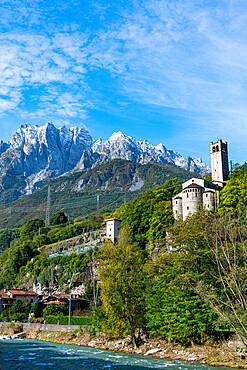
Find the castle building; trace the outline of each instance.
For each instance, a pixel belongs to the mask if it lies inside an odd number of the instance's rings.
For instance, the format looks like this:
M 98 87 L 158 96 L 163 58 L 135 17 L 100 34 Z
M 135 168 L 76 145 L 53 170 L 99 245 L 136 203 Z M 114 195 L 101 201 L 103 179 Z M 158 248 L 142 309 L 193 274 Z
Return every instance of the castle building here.
M 117 240 L 117 238 L 119 234 L 120 230 L 120 225 L 122 221 L 123 220 L 118 219 L 114 217 L 115 218 L 110 218 L 105 220 L 106 224 L 106 238 L 111 240 L 114 244 Z
M 193 178 L 182 184 L 182 192 L 181 192 L 172 198 L 172 205 L 174 217 L 176 219 L 186 219 L 188 215 L 191 215 L 197 212 L 201 209 L 210 210 L 214 207 L 214 203 L 218 201 L 219 194 L 226 182 L 228 178 L 229 169 L 228 168 L 228 159 L 227 142 L 223 143 L 221 139 L 216 143 L 210 142 L 211 165 L 212 171 L 212 182 L 209 182 L 203 179 Z

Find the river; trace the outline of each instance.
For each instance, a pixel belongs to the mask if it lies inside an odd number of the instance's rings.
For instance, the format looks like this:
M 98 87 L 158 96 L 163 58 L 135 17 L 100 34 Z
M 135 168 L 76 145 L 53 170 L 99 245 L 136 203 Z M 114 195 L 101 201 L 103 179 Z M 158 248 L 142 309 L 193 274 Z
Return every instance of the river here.
M 98 369 L 121 370 L 128 369 L 133 370 L 156 369 L 179 370 L 222 370 L 227 368 L 217 367 L 212 367 L 192 362 L 186 362 L 146 357 L 139 355 L 130 355 L 119 352 L 114 352 L 87 347 L 83 347 L 46 342 L 31 340 L 17 340 L 0 341 L 0 370 L 13 370 L 17 369 L 21 370 L 52 369 L 56 370 L 71 369 Z

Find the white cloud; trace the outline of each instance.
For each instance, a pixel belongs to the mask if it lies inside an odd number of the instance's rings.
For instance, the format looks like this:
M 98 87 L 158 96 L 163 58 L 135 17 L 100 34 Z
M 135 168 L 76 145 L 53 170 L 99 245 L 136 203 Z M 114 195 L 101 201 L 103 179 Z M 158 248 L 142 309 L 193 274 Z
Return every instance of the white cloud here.
M 247 14 L 245 2 L 238 0 L 197 2 L 193 0 L 155 0 L 135 1 L 133 6 L 120 9 L 111 18 L 107 18 L 111 11 L 111 6 L 94 3 L 94 11 L 105 18 L 105 27 L 98 28 L 92 23 L 92 28 L 82 32 L 79 24 L 72 20 L 71 24 L 59 24 L 51 9 L 46 9 L 43 2 L 34 1 L 24 2 L 17 0 L 13 7 L 9 1 L 2 1 L 2 24 L 9 28 L 0 35 L 0 92 L 1 96 L 0 113 L 18 108 L 18 113 L 27 114 L 26 88 L 30 88 L 28 98 L 37 101 L 33 115 L 53 114 L 63 117 L 86 117 L 88 107 L 92 107 L 97 97 L 98 109 L 102 103 L 97 96 L 97 91 L 93 91 L 96 98 L 92 98 L 91 87 L 88 75 L 96 70 L 105 70 L 109 72 L 119 94 L 128 96 L 128 100 L 136 101 L 159 108 L 169 107 L 209 115 L 215 124 L 224 126 L 219 120 L 228 122 L 228 127 L 234 127 L 238 122 L 238 127 L 245 129 L 246 106 L 247 64 L 246 38 L 247 34 Z M 69 3 L 63 2 L 60 9 L 64 10 Z M 48 13 L 50 22 L 45 22 Z
M 228 118 L 229 127 L 234 127 L 237 123 L 244 129 L 246 124 L 244 111 L 247 97 L 246 88 L 247 78 L 246 74 L 247 58 L 246 39 L 247 27 L 245 22 L 247 11 L 245 4 L 237 13 L 232 14 L 232 3 L 225 2 L 207 7 L 198 5 L 193 1 L 153 1 L 144 2 L 142 7 L 137 8 L 134 14 L 129 14 L 106 32 L 102 32 L 99 36 L 90 46 L 92 50 L 89 61 L 94 67 L 107 69 L 119 77 L 125 94 L 142 103 L 209 114 L 215 118 L 223 120 Z M 242 111 L 243 119 L 239 121 L 238 111 Z M 237 22 L 240 14 L 241 21 Z

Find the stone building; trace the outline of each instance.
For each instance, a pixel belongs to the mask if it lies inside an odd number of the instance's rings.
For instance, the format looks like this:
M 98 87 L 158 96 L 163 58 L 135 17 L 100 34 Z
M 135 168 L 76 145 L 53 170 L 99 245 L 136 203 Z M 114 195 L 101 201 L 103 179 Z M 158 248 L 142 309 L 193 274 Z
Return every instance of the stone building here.
M 114 217 L 114 218 L 107 219 L 105 220 L 106 224 L 106 238 L 111 240 L 114 244 L 117 240 L 117 238 L 119 234 L 120 230 L 120 225 L 122 221 L 123 220 L 118 219 Z
M 192 215 L 202 209 L 211 210 L 214 206 L 215 202 L 217 203 L 219 197 L 219 193 L 225 184 L 228 178 L 229 169 L 228 168 L 228 159 L 227 142 L 223 143 L 221 139 L 216 143 L 210 142 L 211 165 L 212 171 L 212 182 L 209 182 L 203 179 L 193 178 L 182 184 L 182 192 L 181 192 L 172 198 L 172 205 L 174 217 L 176 219 L 186 219 L 188 215 Z

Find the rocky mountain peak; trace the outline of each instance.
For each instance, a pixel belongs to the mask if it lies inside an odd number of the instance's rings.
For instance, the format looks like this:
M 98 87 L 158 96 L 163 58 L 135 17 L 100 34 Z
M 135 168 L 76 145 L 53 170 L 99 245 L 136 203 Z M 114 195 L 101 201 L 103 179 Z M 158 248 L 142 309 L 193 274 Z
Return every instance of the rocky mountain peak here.
M 121 131 L 115 132 L 106 140 L 99 139 L 94 142 L 88 131 L 83 128 L 63 126 L 58 128 L 54 126 L 51 122 L 47 122 L 44 126 L 24 124 L 13 133 L 11 139 L 6 143 L 0 140 L 0 185 L 6 184 L 19 189 L 24 193 L 29 193 L 36 182 L 49 178 L 54 178 L 70 171 L 76 172 L 81 170 L 93 168 L 98 165 L 114 159 L 123 159 L 142 164 L 154 161 L 162 163 L 166 163 L 192 171 L 199 172 L 210 172 L 209 166 L 203 163 L 201 158 L 182 157 L 179 153 L 169 150 L 161 143 L 155 146 L 149 143 L 146 139 L 137 141 L 133 138 L 124 134 Z M 13 178 L 18 179 L 13 186 Z M 8 177 L 9 181 L 2 181 Z
M 115 132 L 110 136 L 111 137 L 107 140 L 111 142 L 116 141 L 124 141 L 128 140 L 128 137 L 120 131 L 116 132 Z

